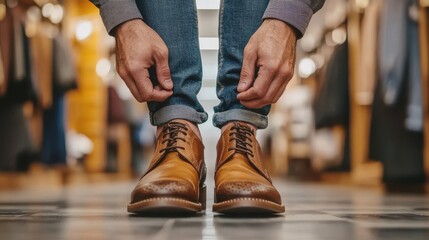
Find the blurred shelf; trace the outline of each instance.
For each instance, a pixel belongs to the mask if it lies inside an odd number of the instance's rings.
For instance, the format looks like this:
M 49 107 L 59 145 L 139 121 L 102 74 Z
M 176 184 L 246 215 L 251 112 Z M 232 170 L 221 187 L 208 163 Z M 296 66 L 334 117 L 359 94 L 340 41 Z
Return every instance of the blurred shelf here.
M 216 37 L 201 37 L 199 38 L 200 50 L 204 51 L 205 50 L 218 50 L 219 48 L 219 39 Z
M 198 0 L 196 1 L 197 5 L 197 9 L 200 10 L 218 10 L 220 7 L 220 0 Z
M 202 87 L 198 95 L 197 96 L 199 100 L 204 101 L 202 100 L 209 101 L 213 101 L 218 100 L 216 93 L 216 87 Z

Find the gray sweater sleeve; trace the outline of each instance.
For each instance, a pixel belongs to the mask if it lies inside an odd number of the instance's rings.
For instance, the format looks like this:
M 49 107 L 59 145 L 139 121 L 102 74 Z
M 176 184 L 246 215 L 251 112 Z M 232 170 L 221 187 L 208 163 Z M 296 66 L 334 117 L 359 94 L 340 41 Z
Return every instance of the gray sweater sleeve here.
M 114 28 L 122 23 L 132 19 L 142 19 L 142 16 L 138 8 L 135 0 L 90 0 L 93 4 L 99 8 L 101 17 L 108 33 L 112 35 L 113 33 L 112 31 Z
M 294 27 L 297 31 L 297 37 L 301 38 L 304 34 L 310 20 L 313 14 L 319 10 L 324 4 L 325 0 L 270 0 L 270 1 L 263 17 L 263 19 L 272 18 L 281 20 L 289 24 Z

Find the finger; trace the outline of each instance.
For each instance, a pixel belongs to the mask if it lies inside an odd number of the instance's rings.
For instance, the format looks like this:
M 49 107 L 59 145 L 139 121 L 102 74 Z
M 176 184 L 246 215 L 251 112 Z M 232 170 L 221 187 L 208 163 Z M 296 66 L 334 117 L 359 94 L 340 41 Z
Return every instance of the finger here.
M 289 80 L 287 81 L 283 81 L 283 83 L 281 87 L 280 88 L 281 90 L 277 92 L 276 96 L 274 97 L 274 101 L 272 102 L 276 103 L 282 96 L 285 91 L 287 86 L 289 82 Z
M 254 99 L 260 99 L 264 97 L 273 79 L 274 74 L 273 71 L 264 66 L 261 66 L 258 72 L 258 75 L 252 87 L 245 91 L 238 94 L 237 99 L 240 100 L 244 100 L 246 101 Z
M 283 85 L 279 88 L 281 88 L 281 91 L 278 91 L 277 95 L 275 97 L 273 102 L 276 103 L 277 103 L 280 98 L 281 98 L 284 93 L 286 88 L 289 81 L 284 81 Z
M 252 85 L 254 81 L 256 65 L 257 57 L 256 51 L 254 50 L 249 50 L 248 51 L 249 47 L 245 47 L 243 55 L 243 59 L 242 70 L 241 70 L 239 83 L 237 89 L 238 92 L 242 92 L 248 90 Z
M 149 76 L 149 73 L 147 69 L 142 69 L 141 71 L 137 71 L 133 73 L 134 80 L 136 84 L 138 90 L 140 94 L 145 101 L 163 101 L 169 98 L 172 94 L 172 90 L 166 90 L 158 88 L 154 88 Z
M 284 82 L 282 78 L 278 77 L 273 80 L 274 81 L 270 84 L 269 88 L 263 98 L 241 101 L 243 105 L 249 108 L 261 108 L 274 102 L 275 102 L 275 99 L 278 94 L 278 92 L 282 92 L 283 90 Z
M 168 50 L 166 50 L 155 56 L 156 72 L 158 81 L 162 88 L 166 90 L 172 90 L 173 88 L 173 82 L 171 76 L 171 74 L 168 61 Z
M 173 91 L 172 90 L 168 90 L 162 89 L 162 87 L 158 85 L 154 87 L 151 96 L 151 101 L 161 102 L 166 100 L 173 95 Z
M 273 103 L 276 103 L 280 98 L 283 94 L 289 82 L 293 76 L 294 72 L 293 67 L 290 66 L 294 66 L 294 63 L 290 64 L 291 63 L 286 63 L 279 71 L 276 77 L 277 77 L 281 80 L 282 84 L 280 88 L 279 88 L 275 97 L 273 100 Z

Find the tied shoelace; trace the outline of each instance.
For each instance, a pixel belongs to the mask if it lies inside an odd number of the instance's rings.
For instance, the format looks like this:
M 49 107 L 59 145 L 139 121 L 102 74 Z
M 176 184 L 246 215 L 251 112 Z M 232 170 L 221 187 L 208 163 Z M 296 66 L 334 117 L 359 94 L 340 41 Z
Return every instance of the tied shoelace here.
M 251 143 L 253 142 L 252 137 L 254 136 L 254 132 L 249 127 L 242 124 L 236 123 L 231 129 L 232 132 L 228 135 L 232 138 L 230 138 L 230 142 L 234 140 L 236 141 L 236 146 L 228 149 L 230 152 L 230 150 L 234 150 L 241 153 L 245 155 L 247 154 L 251 156 L 251 157 L 255 157 L 254 156 Z M 249 139 L 250 143 L 247 141 Z
M 160 150 L 159 153 L 177 151 L 179 148 L 184 150 L 185 148 L 181 146 L 177 146 L 178 139 L 179 140 L 186 142 L 185 138 L 179 136 L 182 134 L 186 136 L 187 136 L 187 133 L 188 129 L 185 124 L 184 124 L 177 122 L 171 122 L 167 124 L 166 124 L 163 129 L 161 133 L 162 139 L 164 140 L 160 143 L 164 144 L 166 141 L 166 147 Z

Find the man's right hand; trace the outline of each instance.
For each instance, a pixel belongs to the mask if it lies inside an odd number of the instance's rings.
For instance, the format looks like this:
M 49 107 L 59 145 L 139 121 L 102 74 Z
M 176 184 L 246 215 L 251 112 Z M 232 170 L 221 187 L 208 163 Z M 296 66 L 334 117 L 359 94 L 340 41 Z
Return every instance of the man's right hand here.
M 126 22 L 118 26 L 115 33 L 116 41 L 116 50 L 117 70 L 122 79 L 123 79 L 135 98 L 140 102 L 151 101 L 164 101 L 170 97 L 173 93 L 173 83 L 168 62 L 168 49 L 165 43 L 157 33 L 140 19 L 135 19 Z M 155 86 L 151 82 L 148 69 L 154 65 L 156 68 L 156 73 L 159 85 Z

